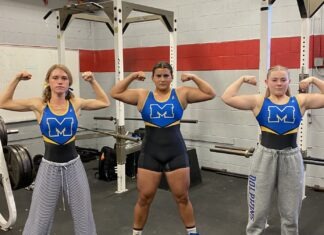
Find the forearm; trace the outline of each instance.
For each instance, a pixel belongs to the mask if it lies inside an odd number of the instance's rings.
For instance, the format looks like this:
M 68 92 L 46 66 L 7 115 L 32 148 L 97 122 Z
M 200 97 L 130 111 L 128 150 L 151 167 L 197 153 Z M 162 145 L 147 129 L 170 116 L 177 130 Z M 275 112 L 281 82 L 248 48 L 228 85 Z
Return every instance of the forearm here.
M 190 79 L 197 85 L 197 86 L 200 91 L 204 93 L 213 97 L 216 95 L 215 92 L 215 91 L 211 85 L 199 77 L 195 75 Z
M 96 80 L 95 79 L 91 81 L 90 84 L 92 88 L 96 95 L 96 100 L 102 101 L 103 102 L 108 105 L 110 105 L 110 102 L 106 93 L 105 92 Z
M 127 77 L 120 81 L 111 89 L 110 93 L 113 98 L 114 96 L 119 94 L 125 91 L 135 78 L 134 79 L 134 74 L 132 73 L 127 76 Z
M 222 98 L 222 100 L 226 102 L 226 100 L 227 100 L 237 95 L 241 87 L 244 82 L 244 76 L 241 77 L 230 85 L 224 92 L 221 98 Z
M 2 107 L 6 105 L 6 103 L 10 102 L 13 98 L 14 93 L 16 88 L 20 81 L 19 77 L 15 77 L 5 89 L 0 95 L 0 107 Z
M 324 94 L 324 81 L 322 81 L 322 80 L 315 77 L 312 77 L 312 84 L 313 84 L 319 89 L 322 94 Z

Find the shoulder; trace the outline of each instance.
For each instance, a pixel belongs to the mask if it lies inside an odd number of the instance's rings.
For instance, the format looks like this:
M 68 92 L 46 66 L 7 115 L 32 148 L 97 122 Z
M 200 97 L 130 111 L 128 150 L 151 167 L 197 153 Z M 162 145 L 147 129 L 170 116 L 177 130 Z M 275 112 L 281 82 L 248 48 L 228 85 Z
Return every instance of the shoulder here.
M 76 112 L 80 110 L 82 106 L 82 103 L 85 99 L 78 97 L 74 97 L 68 100 L 68 102 L 71 103 L 72 107 L 73 105 L 73 108 Z
M 142 89 L 137 89 L 138 91 L 138 97 L 137 108 L 139 111 L 142 110 L 145 103 L 151 91 L 150 90 L 141 88 Z
M 261 110 L 265 100 L 266 100 L 266 97 L 262 94 L 256 94 L 251 96 L 253 97 L 255 101 L 255 105 L 253 109 L 253 112 L 255 116 L 257 116 Z
M 147 89 L 141 88 L 136 90 L 139 92 L 138 93 L 140 99 L 144 99 L 148 96 L 151 91 Z
M 256 103 L 258 107 L 259 105 L 261 107 L 266 99 L 266 97 L 262 94 L 255 94 L 254 96 L 253 94 L 255 101 L 256 99 Z
M 298 94 L 294 96 L 291 97 L 295 97 L 300 107 L 301 105 L 301 108 L 304 104 L 308 94 L 304 93 L 300 93 L 302 94 Z
M 174 88 L 174 89 L 176 93 L 179 97 L 183 96 L 189 91 L 190 87 L 184 86 L 179 86 L 181 87 Z

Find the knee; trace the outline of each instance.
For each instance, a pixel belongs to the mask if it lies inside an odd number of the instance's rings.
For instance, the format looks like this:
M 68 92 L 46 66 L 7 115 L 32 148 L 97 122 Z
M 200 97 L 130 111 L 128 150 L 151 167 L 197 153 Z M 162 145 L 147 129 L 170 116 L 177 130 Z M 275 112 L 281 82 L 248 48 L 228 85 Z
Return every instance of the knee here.
M 146 194 L 140 193 L 138 199 L 137 203 L 140 207 L 144 207 L 148 206 L 152 203 L 154 196 L 155 195 L 150 193 Z
M 188 193 L 182 193 L 184 194 L 180 194 L 174 195 L 176 203 L 179 204 L 186 205 L 190 202 L 189 198 Z

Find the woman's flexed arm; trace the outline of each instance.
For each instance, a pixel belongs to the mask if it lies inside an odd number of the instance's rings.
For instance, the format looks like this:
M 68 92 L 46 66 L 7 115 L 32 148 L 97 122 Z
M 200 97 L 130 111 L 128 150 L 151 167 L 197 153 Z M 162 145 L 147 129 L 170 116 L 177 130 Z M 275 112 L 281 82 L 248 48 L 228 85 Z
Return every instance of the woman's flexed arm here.
M 18 73 L 5 89 L 0 93 L 0 108 L 13 111 L 34 111 L 36 106 L 40 103 L 41 103 L 41 98 L 18 99 L 13 99 L 14 93 L 19 82 L 23 80 L 29 80 L 33 77 L 32 76 L 29 72 L 25 71 L 21 71 L 23 72 Z
M 313 84 L 319 89 L 320 93 L 309 93 L 301 94 L 297 95 L 298 98 L 303 111 L 307 110 L 308 109 L 314 109 L 323 108 L 324 106 L 324 81 L 315 77 L 311 76 L 303 80 L 299 83 L 300 90 L 302 91 L 306 91 L 310 85 L 311 84 Z
M 92 72 L 88 71 L 82 74 L 82 78 L 91 85 L 92 88 L 96 96 L 96 98 L 94 99 L 81 99 L 81 109 L 90 110 L 95 110 L 105 108 L 109 106 L 110 104 L 109 98 L 105 92 L 96 80 Z
M 257 95 L 237 95 L 243 83 L 245 83 L 250 84 L 255 86 L 257 84 L 255 76 L 251 76 L 245 75 L 246 76 L 241 76 L 238 80 L 234 81 L 224 92 L 221 98 L 228 105 L 235 108 L 245 110 L 253 110 L 257 105 Z
M 130 74 L 125 78 L 121 81 L 120 81 L 111 89 L 110 94 L 113 98 L 131 105 L 137 105 L 139 98 L 141 90 L 142 89 L 128 89 L 128 86 L 135 80 L 144 81 L 145 79 L 145 73 L 140 71 L 141 72 L 134 72 Z

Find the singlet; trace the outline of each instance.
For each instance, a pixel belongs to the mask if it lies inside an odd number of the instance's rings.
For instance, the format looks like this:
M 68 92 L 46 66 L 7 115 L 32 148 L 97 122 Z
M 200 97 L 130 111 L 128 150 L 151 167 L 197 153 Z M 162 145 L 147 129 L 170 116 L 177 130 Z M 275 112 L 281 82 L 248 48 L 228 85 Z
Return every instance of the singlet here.
M 161 102 L 157 101 L 154 97 L 153 91 L 150 91 L 148 95 L 141 111 L 142 119 L 146 122 L 154 125 L 158 127 L 163 128 L 169 126 L 174 123 L 181 120 L 183 113 L 183 108 L 180 102 L 176 93 L 175 89 L 172 89 L 169 97 L 167 101 Z
M 265 98 L 263 104 L 259 113 L 256 117 L 261 129 L 262 133 L 261 140 L 261 144 L 267 147 L 277 149 L 282 149 L 288 147 L 297 147 L 296 140 L 297 136 L 298 128 L 302 120 L 302 116 L 298 102 L 296 97 L 290 97 L 288 103 L 280 105 L 278 104 L 274 104 L 269 98 Z
M 48 103 L 43 111 L 42 117 L 39 125 L 45 144 L 45 152 L 44 157 L 45 159 L 57 162 L 66 162 L 73 159 L 78 156 L 75 146 L 75 136 L 77 131 L 78 123 L 77 117 L 72 103 L 68 100 L 68 107 L 66 113 L 58 115 L 53 112 Z

